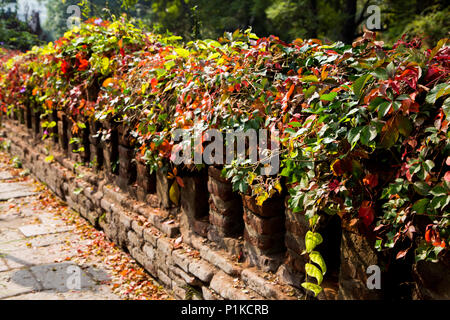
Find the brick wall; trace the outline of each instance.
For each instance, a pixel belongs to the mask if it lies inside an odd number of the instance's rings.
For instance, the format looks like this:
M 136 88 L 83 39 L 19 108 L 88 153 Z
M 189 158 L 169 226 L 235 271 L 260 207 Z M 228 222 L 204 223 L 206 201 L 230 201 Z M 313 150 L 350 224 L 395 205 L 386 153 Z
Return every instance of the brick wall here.
M 200 172 L 180 172 L 185 187 L 181 188 L 179 207 L 169 201 L 169 187 L 172 182 L 161 170 L 151 175 L 140 155 L 135 153 L 125 130 L 109 123 L 89 124 L 78 134 L 77 147 L 84 146 L 84 152 L 73 152 L 76 144 L 70 142 L 72 137 L 71 120 L 61 113 L 52 116 L 57 125 L 54 129 L 55 136 L 45 141 L 41 139 L 43 132 L 37 114 L 25 109 L 21 114 L 5 120 L 3 133 L 11 143 L 11 153 L 19 157 L 38 179 L 46 183 L 50 189 L 95 226 L 103 230 L 109 238 L 129 253 L 151 274 L 180 299 L 302 299 L 306 297 L 301 285 L 304 279 L 304 236 L 308 229 L 308 222 L 302 214 L 292 212 L 286 208 L 286 199 L 282 197 L 270 199 L 260 208 L 252 197 L 233 192 L 230 182 L 220 176 L 220 168 L 210 166 Z M 373 263 L 383 265 L 383 257 L 373 249 L 373 239 L 367 239 L 356 228 L 340 230 L 340 220 L 327 230 L 328 220 L 320 223 L 326 241 L 317 248 L 323 255 L 329 268 L 323 283 L 323 290 L 318 299 L 378 299 L 387 296 L 383 290 L 369 290 L 365 284 L 367 279 L 366 268 Z M 415 298 L 448 297 L 448 292 L 441 286 L 433 285 L 436 279 L 425 276 L 430 266 L 415 266 L 412 275 L 415 279 L 409 283 Z M 108 139 L 102 142 L 95 134 L 100 129 L 109 133 Z M 50 152 L 55 158 L 50 164 L 44 160 Z M 390 286 L 395 286 L 395 275 L 389 274 L 387 279 L 394 279 Z M 77 165 L 84 160 L 85 166 Z
M 242 251 L 244 241 L 242 235 L 243 230 L 242 201 L 238 195 L 232 194 L 226 182 L 222 181 L 223 187 L 211 192 L 211 177 L 206 170 L 203 175 L 187 176 L 183 177 L 186 189 L 181 191 L 180 207 L 174 207 L 168 200 L 169 182 L 164 174 L 159 173 L 148 180 L 138 176 L 132 181 L 126 168 L 133 161 L 129 153 L 119 153 L 119 167 L 117 174 L 111 173 L 112 168 L 104 165 L 102 170 L 75 165 L 79 157 L 70 155 L 70 145 L 64 153 L 69 139 L 64 138 L 65 134 L 59 134 L 59 143 L 54 143 L 52 139 L 41 141 L 39 132 L 33 127 L 29 129 L 17 121 L 9 120 L 4 131 L 6 137 L 11 143 L 11 153 L 19 157 L 24 165 L 40 180 L 46 183 L 50 189 L 95 226 L 103 230 L 108 237 L 125 250 L 166 288 L 172 290 L 175 296 L 181 299 L 297 299 L 303 296 L 301 291 L 281 282 L 275 274 L 268 275 L 259 268 L 253 267 L 239 255 Z M 216 201 L 220 209 L 213 205 L 212 196 L 224 196 L 221 192 L 227 188 L 229 198 L 221 199 L 223 206 L 228 206 L 231 219 L 228 223 L 238 222 L 237 226 L 225 227 L 226 223 L 213 235 L 214 220 L 209 213 L 211 208 L 221 215 L 227 214 L 226 210 Z M 140 191 L 140 196 L 132 196 L 124 186 L 131 186 Z M 115 148 L 110 144 L 108 149 L 104 149 L 105 159 L 115 157 L 110 152 Z M 49 163 L 44 160 L 48 153 L 49 149 L 55 160 Z M 122 178 L 128 179 L 121 189 L 116 183 Z M 58 122 L 58 129 L 64 128 L 63 119 Z M 223 235 L 221 242 L 213 242 L 219 236 Z M 137 166 L 136 170 L 142 172 L 142 167 Z M 78 193 L 73 191 L 81 188 L 82 192 Z

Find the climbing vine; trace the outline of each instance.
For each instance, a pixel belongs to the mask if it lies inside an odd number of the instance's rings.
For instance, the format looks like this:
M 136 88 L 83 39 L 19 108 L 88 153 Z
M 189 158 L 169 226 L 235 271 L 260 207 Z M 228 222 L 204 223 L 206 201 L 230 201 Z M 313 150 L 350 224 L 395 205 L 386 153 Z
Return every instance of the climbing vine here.
M 106 126 L 97 133 L 105 139 L 109 138 L 108 122 L 119 124 L 130 128 L 136 150 L 153 170 L 164 170 L 171 173 L 173 201 L 178 202 L 177 190 L 182 182 L 171 159 L 172 150 L 179 147 L 172 139 L 174 129 L 215 128 L 225 132 L 229 130 L 269 129 L 279 131 L 281 173 L 268 177 L 261 176 L 261 164 L 236 161 L 223 168 L 223 174 L 232 180 L 234 190 L 254 196 L 260 206 L 270 197 L 288 191 L 290 208 L 294 213 L 304 215 L 311 226 L 305 237 L 306 277 L 303 287 L 317 295 L 326 270 L 324 260 L 316 248 L 323 240 L 317 229 L 323 215 L 337 215 L 345 222 L 357 223 L 364 232 L 376 235 L 376 249 L 390 252 L 399 260 L 412 253 L 419 260 L 439 261 L 448 250 L 450 187 L 450 146 L 448 134 L 450 99 L 448 39 L 443 39 L 432 49 L 422 51 L 419 39 L 409 42 L 400 40 L 391 48 L 376 40 L 374 33 L 368 32 L 352 45 L 298 39 L 288 44 L 274 36 L 259 38 L 249 30 L 228 33 L 216 40 L 199 40 L 183 43 L 181 38 L 170 34 L 160 35 L 144 32 L 122 18 L 112 22 L 93 19 L 70 31 L 54 43 L 21 54 L 0 50 L 0 106 L 3 113 L 17 112 L 30 107 L 40 112 L 46 130 L 56 125 L 49 117 L 53 111 L 63 111 L 72 121 L 74 140 L 87 122 L 100 122 Z

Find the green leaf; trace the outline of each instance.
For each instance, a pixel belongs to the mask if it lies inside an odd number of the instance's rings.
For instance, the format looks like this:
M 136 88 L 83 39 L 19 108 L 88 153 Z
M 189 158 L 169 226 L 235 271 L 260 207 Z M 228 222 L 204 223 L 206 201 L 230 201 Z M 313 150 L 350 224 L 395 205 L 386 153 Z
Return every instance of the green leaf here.
M 388 79 L 388 75 L 385 69 L 381 68 L 378 68 L 374 70 L 373 75 L 377 78 L 382 80 L 386 80 Z
M 427 198 L 423 198 L 415 202 L 413 206 L 412 207 L 412 212 L 415 212 L 419 214 L 424 214 L 430 201 L 431 200 Z
M 319 82 L 319 79 L 314 75 L 307 75 L 303 77 L 302 76 L 301 81 L 306 82 Z
M 369 145 L 369 142 L 373 140 L 377 135 L 377 131 L 375 126 L 367 125 L 369 126 L 364 126 L 360 134 L 361 138 L 361 142 L 365 145 Z
M 442 196 L 447 194 L 447 190 L 442 186 L 438 185 L 434 187 L 430 192 L 432 195 L 438 197 L 438 196 Z
M 313 283 L 307 282 L 305 282 L 301 284 L 303 288 L 304 288 L 313 292 L 315 296 L 316 297 L 322 290 L 323 289 L 319 286 Z
M 378 106 L 378 114 L 379 118 L 381 118 L 385 116 L 389 111 L 392 105 L 391 102 L 386 101 L 381 103 Z
M 325 274 L 327 270 L 325 261 L 324 260 L 320 253 L 316 251 L 312 251 L 309 255 L 310 258 L 312 262 L 313 262 L 320 266 L 323 275 Z
M 305 242 L 306 250 L 309 254 L 318 244 L 322 243 L 323 239 L 321 235 L 318 233 L 310 231 L 309 230 L 305 236 Z
M 391 62 L 387 65 L 386 70 L 387 74 L 389 78 L 393 79 L 395 75 L 396 70 L 395 69 L 394 63 L 392 62 Z
M 398 139 L 399 137 L 399 132 L 397 128 L 391 118 L 391 119 L 387 121 L 384 127 L 383 126 L 381 137 L 382 135 L 381 141 L 381 145 L 387 149 L 393 146 Z
M 366 74 L 357 79 L 353 84 L 352 88 L 354 93 L 358 98 L 361 96 L 362 92 L 368 80 L 372 78 L 372 75 L 370 74 Z
M 402 115 L 398 115 L 396 119 L 396 123 L 399 133 L 406 137 L 407 137 L 411 134 L 412 128 L 412 124 L 410 120 L 406 117 Z
M 431 208 L 435 210 L 443 209 L 444 208 L 449 204 L 450 200 L 450 196 L 444 195 L 440 196 L 438 196 L 433 198 L 430 203 L 429 206 Z
M 330 101 L 330 102 L 334 100 L 336 98 L 337 94 L 337 92 L 329 92 L 331 93 L 321 95 L 320 98 L 320 100 L 326 101 Z
M 302 127 L 303 125 L 302 123 L 294 121 L 295 122 L 291 122 L 287 124 L 295 128 L 296 127 Z
M 434 162 L 431 160 L 426 160 L 423 164 L 424 169 L 428 172 L 432 172 L 431 171 L 435 166 Z
M 426 102 L 432 104 L 434 104 L 435 103 L 437 99 L 450 93 L 450 85 L 446 83 L 442 83 L 437 85 L 429 91 L 429 92 L 426 97 Z
M 430 186 L 424 182 L 422 181 L 418 181 L 414 183 L 413 187 L 416 192 L 423 196 L 429 195 L 428 194 L 429 190 L 430 190 Z
M 315 278 L 317 280 L 317 284 L 320 285 L 322 283 L 323 279 L 323 275 L 321 271 L 315 265 L 308 263 L 305 266 L 305 270 L 307 274 L 308 275 Z
M 356 128 L 352 128 L 349 132 L 347 138 L 349 142 L 352 146 L 352 147 L 357 143 L 360 138 L 360 134 L 362 127 L 354 127 Z
M 44 161 L 48 163 L 49 163 L 53 161 L 54 160 L 54 156 L 52 155 L 47 156 L 44 160 Z

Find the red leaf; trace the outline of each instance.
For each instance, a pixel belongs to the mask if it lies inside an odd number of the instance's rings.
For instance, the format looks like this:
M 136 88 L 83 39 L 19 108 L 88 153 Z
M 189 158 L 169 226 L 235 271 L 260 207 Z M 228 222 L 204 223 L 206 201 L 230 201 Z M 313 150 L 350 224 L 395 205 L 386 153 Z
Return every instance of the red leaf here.
M 373 208 L 371 206 L 371 202 L 369 201 L 363 201 L 363 202 L 358 212 L 358 214 L 365 226 L 368 227 L 373 221 L 375 216 L 375 212 Z
M 397 256 L 396 254 L 396 259 L 400 259 L 404 257 L 409 250 L 409 248 L 398 252 Z
M 444 180 L 447 182 L 450 182 L 450 171 L 447 171 L 444 176 Z
M 363 179 L 363 183 L 368 186 L 372 188 L 376 187 L 378 184 L 378 175 L 376 174 L 367 174 Z
M 182 178 L 178 176 L 176 176 L 176 180 L 179 186 L 184 188 L 184 184 Z
M 151 85 L 152 89 L 155 89 L 158 83 L 158 80 L 156 78 L 152 78 L 151 81 Z

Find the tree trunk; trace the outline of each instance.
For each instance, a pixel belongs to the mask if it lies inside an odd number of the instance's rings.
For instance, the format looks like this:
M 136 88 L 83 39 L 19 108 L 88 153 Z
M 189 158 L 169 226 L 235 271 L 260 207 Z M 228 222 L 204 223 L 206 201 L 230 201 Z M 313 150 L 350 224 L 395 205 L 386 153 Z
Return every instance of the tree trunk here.
M 357 27 L 356 22 L 356 18 L 357 0 L 344 0 L 344 16 L 345 16 L 343 25 L 343 29 L 341 35 L 341 39 L 344 43 L 348 44 L 352 43 L 354 39 L 355 33 Z

